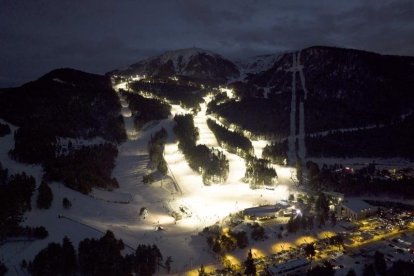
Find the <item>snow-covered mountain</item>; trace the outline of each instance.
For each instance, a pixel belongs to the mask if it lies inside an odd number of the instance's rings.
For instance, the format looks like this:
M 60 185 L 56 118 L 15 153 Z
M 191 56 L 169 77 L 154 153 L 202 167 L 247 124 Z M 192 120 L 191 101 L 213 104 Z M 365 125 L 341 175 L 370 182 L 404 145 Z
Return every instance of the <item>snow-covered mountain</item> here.
M 282 53 L 278 54 L 274 54 L 258 55 L 249 57 L 245 59 L 241 59 L 237 61 L 236 62 L 242 77 L 241 79 L 250 74 L 256 74 L 268 70 L 273 67 L 274 64 L 281 58 L 282 54 Z
M 238 77 L 240 73 L 236 65 L 229 60 L 219 55 L 209 51 L 197 48 L 189 48 L 187 49 L 182 49 L 166 52 L 160 55 L 148 58 L 131 65 L 125 69 L 115 70 L 112 74 L 123 75 L 137 75 L 135 74 L 159 77 L 165 77 L 177 75 L 191 77 L 199 79 L 204 79 L 222 81 L 232 78 Z

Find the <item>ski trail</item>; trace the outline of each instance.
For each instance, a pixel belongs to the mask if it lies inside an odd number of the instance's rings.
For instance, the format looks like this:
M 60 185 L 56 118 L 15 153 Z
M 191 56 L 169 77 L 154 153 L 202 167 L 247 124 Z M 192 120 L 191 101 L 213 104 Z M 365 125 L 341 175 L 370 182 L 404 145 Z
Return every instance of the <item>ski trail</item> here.
M 214 134 L 210 129 L 207 124 L 207 119 L 208 117 L 206 113 L 207 105 L 212 99 L 211 97 L 204 97 L 205 103 L 200 105 L 201 109 L 194 118 L 194 125 L 198 128 L 199 132 L 199 139 L 196 144 L 203 144 L 209 147 L 212 147 L 219 150 L 223 152 L 229 162 L 229 175 L 226 183 L 236 183 L 241 181 L 244 176 L 245 172 L 245 164 L 244 159 L 221 148 Z
M 124 96 L 122 96 L 119 92 L 118 95 L 122 107 L 121 112 L 121 113 L 123 117 L 128 140 L 137 140 L 138 138 L 138 133 L 136 130 L 134 125 L 132 113 L 130 109 L 127 101 Z
M 304 92 L 304 95 L 300 97 L 299 112 L 299 123 L 298 144 L 298 155 L 303 161 L 306 156 L 305 134 L 305 118 L 304 105 L 304 101 L 306 101 L 308 91 L 305 85 L 305 80 L 303 72 L 303 65 L 300 64 L 300 55 L 301 53 L 300 50 L 297 56 L 297 68 L 299 72 L 301 81 L 301 85 Z
M 296 158 L 296 55 L 297 54 L 293 53 L 292 62 L 292 96 L 291 103 L 290 124 L 290 135 L 288 138 L 288 157 L 289 163 L 293 163 Z
M 297 59 L 298 68 L 301 81 L 301 85 L 304 91 L 304 100 L 306 101 L 307 99 L 308 91 L 306 87 L 306 82 L 303 71 L 303 65 L 300 65 L 300 59 L 301 51 L 299 51 Z

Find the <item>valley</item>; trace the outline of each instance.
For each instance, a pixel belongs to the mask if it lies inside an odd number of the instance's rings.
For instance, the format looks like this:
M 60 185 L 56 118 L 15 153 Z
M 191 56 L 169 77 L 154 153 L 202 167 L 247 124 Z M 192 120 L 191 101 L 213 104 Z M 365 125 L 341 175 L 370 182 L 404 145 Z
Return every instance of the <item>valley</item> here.
M 411 207 L 379 215 L 379 206 L 400 201 L 411 206 L 414 191 L 409 185 L 412 181 L 412 159 L 399 155 L 409 143 L 391 147 L 392 155 L 372 156 L 362 151 L 344 158 L 335 151 L 346 143 L 335 143 L 347 135 L 360 135 L 364 139 L 369 131 L 382 131 L 396 128 L 403 138 L 411 122 L 412 112 L 400 105 L 399 121 L 388 123 L 387 118 L 375 125 L 368 116 L 362 124 L 349 122 L 347 115 L 328 113 L 322 119 L 308 110 L 317 110 L 318 101 L 332 101 L 331 95 L 319 95 L 317 74 L 309 74 L 310 70 L 317 70 L 308 61 L 327 49 L 307 49 L 271 57 L 268 65 L 261 56 L 258 63 L 261 71 L 243 70 L 221 56 L 195 48 L 174 51 L 141 61 L 123 70 L 115 70 L 105 77 L 64 69 L 57 70 L 21 88 L 0 91 L 0 99 L 10 101 L 21 109 L 30 108 L 37 119 L 26 123 L 24 113 L 16 114 L 3 100 L 0 123 L 8 126 L 11 131 L 0 138 L 0 162 L 9 175 L 23 172 L 34 177 L 38 186 L 43 181 L 49 182 L 53 195 L 53 201 L 49 209 L 33 208 L 24 213 L 22 224 L 32 227 L 45 226 L 49 234 L 43 239 L 20 239 L 6 238 L 0 246 L 0 257 L 13 274 L 25 275 L 27 271 L 21 264 L 23 260 L 30 261 L 51 242 L 59 242 L 67 235 L 75 246 L 86 238 L 99 238 L 108 230 L 124 242 L 123 255 L 134 254 L 137 247 L 144 244 L 156 244 L 165 260 L 171 256 L 172 263 L 167 272 L 173 275 L 199 275 L 201 267 L 213 275 L 234 275 L 243 272 L 245 258 L 251 253 L 259 273 L 266 273 L 271 266 L 281 266 L 293 259 L 299 259 L 309 265 L 305 247 L 311 245 L 324 252 L 316 254 L 315 266 L 344 255 L 339 267 L 363 269 L 357 251 L 372 243 L 378 246 L 380 238 L 391 239 L 406 234 L 410 242 L 414 224 L 407 215 Z M 194 128 L 194 146 L 186 148 L 179 139 L 176 118 L 186 114 Z M 163 130 L 167 136 L 159 146 L 166 168 L 152 165 L 149 142 Z M 349 214 L 348 202 L 356 201 L 373 211 L 356 219 Z M 386 228 L 369 229 L 370 236 L 363 235 L 365 215 L 390 226 Z M 167 275 L 166 263 L 157 263 L 157 275 Z M 200 149 L 204 149 L 209 164 L 199 163 Z M 214 160 L 223 160 L 227 170 L 214 167 Z M 30 201 L 34 207 L 37 203 L 35 198 L 40 192 L 36 190 Z M 399 226 L 393 226 L 393 214 L 399 218 Z M 70 200 L 71 208 L 64 207 L 63 200 Z M 82 101 L 83 110 L 78 108 L 75 101 Z M 344 275 L 348 270 L 341 269 L 336 275 Z M 82 161 L 86 162 L 78 167 L 71 165 Z M 36 100 L 40 108 L 30 106 Z M 74 116 L 62 114 L 61 110 L 65 110 Z M 107 93 L 102 101 L 101 90 Z M 329 144 L 333 135 L 338 139 Z M 333 148 L 324 151 L 325 144 Z M 50 97 L 43 102 L 44 93 Z M 326 144 L 317 142 L 327 138 Z M 44 128 L 33 128 L 38 123 Z M 71 127 L 64 127 L 67 120 Z M 65 91 L 56 97 L 54 93 Z

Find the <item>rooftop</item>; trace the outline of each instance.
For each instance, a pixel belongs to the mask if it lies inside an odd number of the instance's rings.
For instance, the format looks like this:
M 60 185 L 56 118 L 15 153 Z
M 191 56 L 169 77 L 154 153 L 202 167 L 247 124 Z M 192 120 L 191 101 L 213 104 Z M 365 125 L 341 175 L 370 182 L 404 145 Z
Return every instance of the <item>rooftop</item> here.
M 269 266 L 267 269 L 267 272 L 271 275 L 275 275 L 293 270 L 297 268 L 304 267 L 310 264 L 310 263 L 307 259 L 303 258 L 297 258 L 299 259 L 290 260 L 284 263 L 276 265 Z
M 362 200 L 358 199 L 347 199 L 341 204 L 344 206 L 353 211 L 358 212 L 362 211 L 366 209 L 371 209 L 373 206 L 369 204 Z
M 244 212 L 245 215 L 252 216 L 261 216 L 269 214 L 273 214 L 281 209 L 276 205 L 264 205 L 262 206 L 254 207 L 245 209 Z

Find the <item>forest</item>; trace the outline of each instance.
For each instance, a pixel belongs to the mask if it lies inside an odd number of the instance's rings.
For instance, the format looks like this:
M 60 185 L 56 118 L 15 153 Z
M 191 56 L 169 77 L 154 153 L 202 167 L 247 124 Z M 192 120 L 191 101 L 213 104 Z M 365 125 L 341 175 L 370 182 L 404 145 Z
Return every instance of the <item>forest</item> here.
M 16 88 L 0 89 L 0 117 L 20 128 L 14 133 L 15 141 L 15 146 L 10 155 L 19 162 L 30 163 L 40 163 L 52 157 L 55 151 L 57 137 L 88 138 L 99 136 L 109 141 L 118 143 L 127 139 L 122 118 L 120 114 L 121 107 L 117 96 L 112 88 L 109 77 L 91 74 L 71 69 L 61 69 L 50 72 L 37 80 Z
M 122 240 L 118 240 L 111 231 L 107 231 L 100 239 L 85 239 L 80 242 L 77 251 L 68 237 L 64 237 L 61 243 L 51 243 L 37 254 L 33 260 L 28 262 L 24 260 L 22 265 L 32 276 L 73 275 L 114 275 L 125 276 L 133 275 L 148 276 L 153 275 L 163 267 L 169 272 L 171 268 L 172 257 L 167 258 L 164 263 L 162 254 L 156 245 L 138 245 L 134 253 L 126 255 L 122 253 L 126 246 Z
M 6 124 L 4 124 L 0 123 L 0 137 L 2 137 L 6 135 L 10 134 L 11 131 L 9 126 Z
M 262 153 L 262 157 L 271 161 L 272 163 L 280 165 L 284 165 L 284 163 L 287 158 L 288 145 L 287 140 L 282 141 L 284 142 L 274 142 L 271 144 L 267 144 L 264 148 Z
M 257 135 L 271 135 L 277 137 L 284 137 L 288 135 L 289 131 L 289 124 L 290 104 L 289 106 L 290 95 L 282 94 L 273 99 L 269 99 L 249 97 L 243 98 L 239 101 L 232 100 L 216 105 L 209 105 L 208 113 L 222 117 L 228 122 L 236 125 L 241 129 L 247 130 Z
M 264 185 L 269 186 L 276 184 L 277 178 L 277 174 L 274 168 L 272 168 L 270 162 L 264 159 L 259 159 L 253 156 L 247 156 L 246 161 L 246 170 L 244 180 L 247 183 L 249 183 L 251 188 L 254 189 L 260 187 Z
M 136 129 L 140 129 L 144 124 L 152 120 L 159 120 L 168 118 L 170 114 L 171 106 L 163 101 L 158 100 L 156 99 L 152 99 L 146 98 L 140 95 L 135 93 L 131 93 L 123 92 L 122 94 L 125 96 L 129 104 L 129 108 L 131 109 L 133 116 Z
M 398 176 L 393 176 L 389 170 L 378 170 L 374 162 L 363 168 L 351 171 L 347 170 L 340 164 L 328 165 L 324 164 L 320 167 L 314 162 L 308 160 L 306 164 L 308 181 L 305 182 L 305 185 L 309 185 L 312 189 L 327 189 L 342 193 L 348 196 L 365 195 L 378 195 L 397 196 L 409 199 L 414 198 L 414 178 L 410 174 L 411 168 L 406 169 L 402 169 L 396 172 Z
M 185 115 L 177 115 L 173 118 L 176 123 L 174 131 L 179 142 L 179 148 L 183 153 L 190 167 L 195 171 L 202 174 L 203 182 L 207 185 L 215 183 L 221 183 L 226 181 L 229 173 L 229 163 L 224 154 L 218 150 L 211 149 L 204 145 L 195 145 L 199 135 L 198 130 L 194 125 L 193 117 L 190 113 Z
M 214 134 L 220 146 L 232 153 L 234 153 L 244 157 L 250 154 L 253 154 L 253 147 L 251 141 L 240 133 L 231 131 L 228 129 L 216 123 L 212 119 L 208 119 L 207 124 L 210 129 Z
M 414 131 L 414 113 L 404 119 L 391 125 L 369 129 L 344 132 L 337 131 L 332 132 L 325 136 L 306 137 L 306 143 L 308 155 L 316 157 L 379 157 L 401 157 L 414 160 Z
M 166 140 L 168 136 L 167 132 L 163 127 L 161 129 L 151 136 L 148 145 L 148 149 L 150 161 L 149 167 L 155 171 L 149 174 L 143 176 L 143 180 L 144 184 L 153 182 L 155 178 L 154 176 L 157 171 L 163 175 L 167 175 L 168 169 L 167 164 L 164 158 L 164 152 Z
M 44 227 L 24 227 L 19 224 L 24 221 L 23 216 L 24 212 L 32 210 L 31 199 L 36 187 L 36 182 L 33 176 L 26 175 L 25 173 L 9 175 L 8 170 L 3 168 L 0 162 L 0 242 L 8 238 L 19 237 L 30 239 L 42 239 L 48 236 L 48 233 Z
M 147 80 L 142 80 L 135 82 L 131 83 L 130 86 L 134 91 L 147 91 L 159 97 L 167 100 L 173 104 L 179 104 L 187 108 L 198 108 L 200 103 L 204 101 L 202 97 L 204 93 L 201 88 L 192 86 L 186 83 L 182 82 L 178 82 L 167 79 L 153 79 L 149 81 Z
M 117 147 L 112 144 L 106 143 L 102 144 L 89 146 L 84 146 L 79 149 L 72 151 L 65 155 L 60 155 L 45 161 L 44 164 L 44 179 L 47 181 L 59 181 L 63 182 L 65 186 L 85 194 L 90 193 L 93 187 L 98 187 L 111 189 L 119 187 L 117 180 L 111 177 L 112 170 L 115 166 L 115 162 L 118 152 Z

